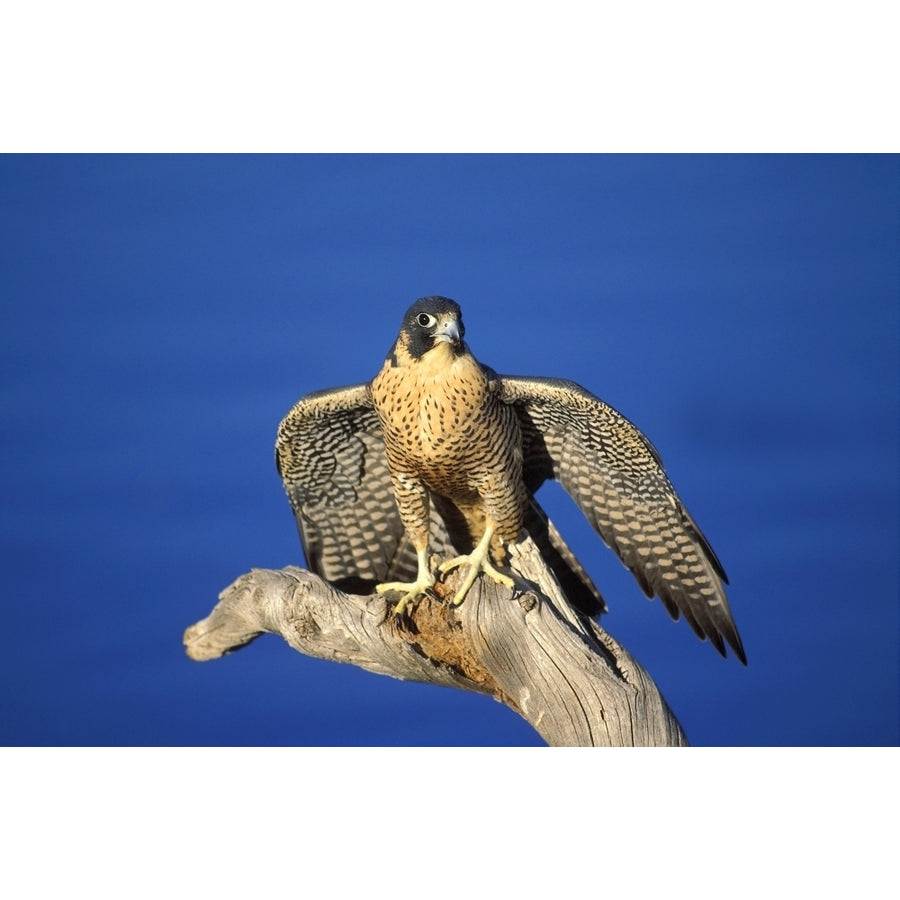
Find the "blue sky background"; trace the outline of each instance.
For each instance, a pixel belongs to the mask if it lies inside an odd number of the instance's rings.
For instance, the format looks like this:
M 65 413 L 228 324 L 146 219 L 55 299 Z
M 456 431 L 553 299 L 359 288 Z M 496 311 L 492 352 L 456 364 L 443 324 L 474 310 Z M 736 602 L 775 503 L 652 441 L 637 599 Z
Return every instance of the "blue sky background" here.
M 898 653 L 898 342 L 900 162 L 894 156 L 0 156 L 0 476 L 0 551 L 7 599 L 0 648 L 0 744 L 14 745 L 529 745 L 540 740 L 515 714 L 488 698 L 394 680 L 301 656 L 271 635 L 224 659 L 199 665 L 183 655 L 182 630 L 208 614 L 222 588 L 250 568 L 303 564 L 295 526 L 273 463 L 274 429 L 294 400 L 310 390 L 371 379 L 392 342 L 403 310 L 420 295 L 442 292 L 462 304 L 472 352 L 500 372 L 566 376 L 626 413 L 656 444 L 681 495 L 731 576 L 730 599 L 751 666 L 723 659 L 643 594 L 561 491 L 546 491 L 541 498 L 596 580 L 611 607 L 603 625 L 647 667 L 695 745 L 896 745 L 900 736 Z

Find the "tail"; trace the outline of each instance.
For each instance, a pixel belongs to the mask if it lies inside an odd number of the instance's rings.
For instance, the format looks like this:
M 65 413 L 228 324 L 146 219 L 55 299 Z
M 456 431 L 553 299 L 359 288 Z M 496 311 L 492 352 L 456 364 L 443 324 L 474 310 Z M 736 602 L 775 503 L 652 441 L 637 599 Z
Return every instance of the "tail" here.
M 559 582 L 564 594 L 576 608 L 586 616 L 595 617 L 607 611 L 607 606 L 602 596 L 590 577 L 536 499 L 532 495 L 525 517 L 524 525 L 540 551 L 543 558 Z

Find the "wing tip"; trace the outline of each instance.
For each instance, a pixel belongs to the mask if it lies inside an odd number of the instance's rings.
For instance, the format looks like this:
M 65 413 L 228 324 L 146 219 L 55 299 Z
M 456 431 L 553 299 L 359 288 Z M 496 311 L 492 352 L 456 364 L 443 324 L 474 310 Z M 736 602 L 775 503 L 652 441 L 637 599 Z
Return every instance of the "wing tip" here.
M 666 590 L 660 590 L 655 594 L 660 600 L 673 621 L 678 621 L 682 616 L 697 637 L 704 641 L 708 640 L 723 658 L 728 658 L 728 646 L 733 654 L 744 666 L 748 666 L 747 656 L 736 626 L 726 605 L 726 616 L 723 622 L 720 615 L 709 616 L 709 608 L 679 604 L 677 599 Z
M 736 658 L 741 662 L 744 667 L 748 667 L 748 660 L 746 654 L 739 636 L 736 635 L 734 640 L 729 639 L 729 643 Z
M 748 660 L 740 637 L 735 628 L 730 628 L 724 634 L 718 631 L 713 634 L 706 635 L 715 648 L 722 657 L 728 659 L 728 652 L 725 643 L 731 648 L 732 653 L 735 657 L 744 667 L 748 667 Z

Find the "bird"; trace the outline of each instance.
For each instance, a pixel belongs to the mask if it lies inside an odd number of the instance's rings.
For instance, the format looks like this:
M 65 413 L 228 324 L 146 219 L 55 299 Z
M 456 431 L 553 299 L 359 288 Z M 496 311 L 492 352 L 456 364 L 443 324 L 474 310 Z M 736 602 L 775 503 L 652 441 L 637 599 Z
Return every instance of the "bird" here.
M 727 657 L 726 644 L 745 666 L 747 657 L 725 593 L 728 577 L 716 554 L 676 492 L 652 443 L 625 416 L 578 384 L 559 378 L 500 375 L 474 357 L 466 342 L 461 308 L 454 300 L 437 295 L 420 298 L 404 314 L 398 334 L 379 371 L 369 383 L 316 391 L 298 399 L 279 424 L 275 449 L 276 465 L 294 514 L 309 569 L 342 588 L 402 594 L 393 611 L 401 622 L 450 570 L 467 569 L 450 605 L 461 603 L 480 574 L 512 589 L 515 581 L 504 571 L 509 546 L 529 534 L 572 603 L 587 617 L 606 612 L 605 599 L 534 496 L 546 480 L 557 480 L 572 498 L 604 542 L 629 569 L 648 598 L 658 597 L 673 621 L 683 617 L 701 640 L 708 639 L 721 656 Z M 444 560 L 433 569 L 431 555 Z

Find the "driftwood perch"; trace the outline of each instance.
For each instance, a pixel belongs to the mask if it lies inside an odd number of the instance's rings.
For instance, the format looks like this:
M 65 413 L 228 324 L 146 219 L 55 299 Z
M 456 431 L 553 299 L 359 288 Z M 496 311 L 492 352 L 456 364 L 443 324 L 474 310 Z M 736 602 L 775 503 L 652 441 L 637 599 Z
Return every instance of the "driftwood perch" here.
M 265 633 L 280 634 L 292 648 L 310 656 L 351 663 L 378 674 L 489 694 L 524 717 L 550 746 L 685 746 L 688 740 L 647 672 L 597 624 L 578 615 L 563 596 L 532 542 L 528 538 L 510 548 L 517 584 L 514 592 L 480 576 L 460 607 L 425 597 L 414 612 L 411 625 L 398 626 L 390 615 L 396 596 L 346 594 L 304 569 L 252 570 L 223 591 L 210 615 L 186 630 L 183 640 L 190 658 L 200 661 L 221 657 Z M 451 592 L 460 576 L 456 573 L 436 590 Z

